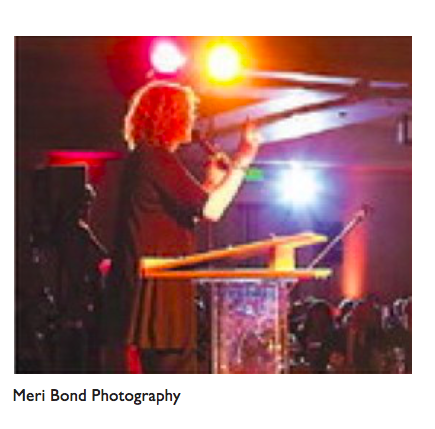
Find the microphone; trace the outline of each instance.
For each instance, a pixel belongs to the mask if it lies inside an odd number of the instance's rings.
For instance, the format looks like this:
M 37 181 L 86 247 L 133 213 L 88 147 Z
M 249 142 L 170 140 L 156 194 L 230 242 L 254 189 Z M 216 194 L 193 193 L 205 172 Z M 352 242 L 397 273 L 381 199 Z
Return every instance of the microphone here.
M 196 129 L 192 131 L 192 140 L 200 144 L 207 154 L 211 156 L 216 156 L 220 152 L 216 146 L 211 143 L 206 139 L 202 137 L 201 132 L 200 130 Z
M 358 211 L 355 216 L 355 220 L 358 222 L 360 222 L 364 220 L 367 216 L 371 214 L 375 211 L 374 207 L 368 204 L 362 204 L 361 208 Z
M 196 129 L 192 131 L 192 140 L 197 142 L 204 150 L 210 157 L 214 157 L 218 159 L 219 165 L 222 169 L 228 170 L 231 166 L 231 161 L 227 155 L 214 144 L 207 139 L 202 137 L 200 130 Z
M 372 206 L 368 204 L 363 204 L 361 208 L 362 208 L 363 211 L 367 214 L 373 213 L 375 210 L 376 209 Z

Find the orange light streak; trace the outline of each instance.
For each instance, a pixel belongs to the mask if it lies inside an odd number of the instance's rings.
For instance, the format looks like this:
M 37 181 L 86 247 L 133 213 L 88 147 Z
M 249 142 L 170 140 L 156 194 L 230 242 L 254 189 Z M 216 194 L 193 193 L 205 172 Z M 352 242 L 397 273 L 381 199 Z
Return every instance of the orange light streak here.
M 342 294 L 345 298 L 354 299 L 358 299 L 363 297 L 366 291 L 366 274 L 367 252 L 367 232 L 363 225 L 354 231 L 351 235 L 348 236 L 344 243 L 343 270 L 342 283 L 341 288 Z

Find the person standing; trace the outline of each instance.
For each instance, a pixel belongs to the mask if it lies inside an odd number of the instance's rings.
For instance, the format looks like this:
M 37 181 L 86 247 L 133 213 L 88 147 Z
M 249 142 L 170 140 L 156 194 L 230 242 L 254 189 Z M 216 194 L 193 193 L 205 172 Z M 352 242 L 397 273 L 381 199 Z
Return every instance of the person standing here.
M 154 81 L 137 90 L 133 97 L 125 118 L 124 136 L 130 150 L 121 179 L 112 266 L 105 295 L 106 364 L 108 372 L 123 373 L 128 371 L 126 351 L 129 345 L 139 349 L 143 371 L 150 373 L 196 373 L 196 327 L 195 286 L 188 281 L 156 280 L 138 281 L 138 262 L 141 257 L 176 257 L 190 254 L 195 251 L 194 232 L 195 224 L 202 220 L 214 222 L 218 221 L 235 197 L 244 177 L 246 171 L 258 152 L 259 138 L 253 124 L 248 122 L 244 127 L 239 145 L 232 160 L 222 153 L 212 157 L 207 167 L 204 181 L 200 184 L 177 158 L 177 151 L 181 145 L 191 142 L 197 99 L 191 88 L 175 83 L 163 81 Z M 222 158 L 227 167 L 223 168 Z

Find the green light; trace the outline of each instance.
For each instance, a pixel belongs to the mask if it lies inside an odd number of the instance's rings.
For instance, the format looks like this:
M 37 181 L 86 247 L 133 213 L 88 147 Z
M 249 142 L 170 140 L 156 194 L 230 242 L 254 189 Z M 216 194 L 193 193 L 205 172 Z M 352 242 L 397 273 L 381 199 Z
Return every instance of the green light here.
M 252 167 L 247 170 L 245 178 L 245 181 L 250 182 L 259 182 L 264 180 L 264 174 L 263 170 L 258 168 Z

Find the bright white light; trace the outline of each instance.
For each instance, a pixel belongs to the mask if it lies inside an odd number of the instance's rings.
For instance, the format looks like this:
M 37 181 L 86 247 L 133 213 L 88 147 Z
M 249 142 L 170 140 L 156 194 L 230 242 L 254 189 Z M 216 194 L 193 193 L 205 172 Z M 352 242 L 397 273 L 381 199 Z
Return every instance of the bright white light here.
M 300 162 L 290 162 L 290 168 L 284 172 L 278 185 L 282 200 L 284 202 L 299 206 L 304 206 L 312 204 L 316 199 L 320 190 L 319 183 L 316 172 L 312 169 L 305 168 Z
M 242 65 L 241 64 L 241 56 L 239 51 L 234 46 L 227 44 L 219 44 L 212 48 L 208 55 L 207 63 L 208 73 L 213 80 L 220 82 L 227 82 L 232 81 L 240 75 Z
M 154 68 L 157 72 L 164 73 L 175 73 L 185 64 L 186 60 L 185 56 L 182 54 L 176 45 L 168 41 L 160 41 L 152 48 L 151 57 L 151 61 Z

